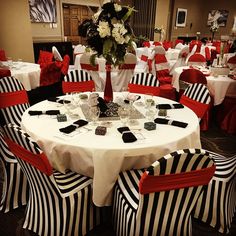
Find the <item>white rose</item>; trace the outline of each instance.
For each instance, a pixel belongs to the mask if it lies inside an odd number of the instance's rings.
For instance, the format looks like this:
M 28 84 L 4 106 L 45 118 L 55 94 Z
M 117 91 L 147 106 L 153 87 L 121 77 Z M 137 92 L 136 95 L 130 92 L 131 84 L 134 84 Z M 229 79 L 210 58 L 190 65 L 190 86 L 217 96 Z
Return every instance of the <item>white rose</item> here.
M 106 36 L 110 36 L 111 34 L 111 32 L 108 22 L 100 21 L 98 27 L 98 29 L 97 29 L 101 38 L 105 38 Z
M 122 7 L 118 4 L 115 3 L 114 6 L 116 12 L 118 12 L 122 10 Z

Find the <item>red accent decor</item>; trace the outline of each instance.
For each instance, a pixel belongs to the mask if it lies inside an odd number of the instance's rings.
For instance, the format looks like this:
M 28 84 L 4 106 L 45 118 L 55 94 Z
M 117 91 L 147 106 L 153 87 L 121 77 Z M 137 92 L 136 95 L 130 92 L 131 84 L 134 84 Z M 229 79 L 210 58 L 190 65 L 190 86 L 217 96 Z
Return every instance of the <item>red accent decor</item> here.
M 134 70 L 136 65 L 137 64 L 123 64 L 119 66 L 119 69 L 127 70 L 131 69 L 129 70 Z
M 150 47 L 150 42 L 146 41 L 145 42 L 144 41 L 142 45 L 144 46 L 142 47 Z
M 196 53 L 200 53 L 201 49 L 201 45 L 202 45 L 201 41 L 196 40 L 192 40 L 189 45 L 189 52 L 191 52 L 194 46 L 197 45 Z
M 160 89 L 159 87 L 149 86 L 142 85 L 136 84 L 130 84 L 132 83 L 128 84 L 129 92 L 133 93 L 148 94 L 153 94 L 154 96 L 158 96 L 160 93 Z
M 157 41 L 153 42 L 153 45 L 155 46 L 159 46 L 163 45 L 159 42 L 155 42 Z
M 209 104 L 206 104 L 198 102 L 189 98 L 183 94 L 180 99 L 180 103 L 188 107 L 196 113 L 196 114 L 199 118 L 203 118 L 203 117 L 206 113 L 209 108 Z
M 175 42 L 175 46 L 179 43 L 180 43 L 184 44 L 184 40 L 178 39 L 176 39 Z
M 7 76 L 11 76 L 11 71 L 8 69 L 0 69 L 0 78 L 7 77 Z
M 94 81 L 90 80 L 91 81 L 77 82 L 68 82 L 62 81 L 62 89 L 64 93 L 70 93 L 76 91 L 84 92 L 87 91 L 93 91 L 95 88 Z
M 107 63 L 106 68 L 106 80 L 104 92 L 104 98 L 105 102 L 108 102 L 106 103 L 113 101 L 113 93 L 111 81 L 111 65 L 108 65 Z
M 61 71 L 63 75 L 67 75 L 70 63 L 70 59 L 69 55 L 65 55 L 62 62 L 62 66 Z
M 94 65 L 89 64 L 85 64 L 81 63 L 80 66 L 81 64 L 81 69 L 93 71 L 98 71 L 98 65 L 92 66 Z
M 141 56 L 141 60 L 147 62 L 148 60 L 148 56 L 142 55 Z
M 53 172 L 52 168 L 45 154 L 43 153 L 39 154 L 35 154 L 31 152 L 19 145 L 13 141 L 6 137 L 4 139 L 12 153 L 16 155 L 16 156 L 29 163 L 36 168 L 47 175 L 50 176 Z
M 53 61 L 53 53 L 51 52 L 40 50 L 39 58 L 38 60 L 38 64 L 40 64 L 40 65 L 45 63 L 49 63 Z
M 206 61 L 210 61 L 211 58 L 210 51 L 209 47 L 205 47 L 205 53 Z
M 153 71 L 152 70 L 152 59 L 148 59 L 148 64 L 149 72 Z
M 166 51 L 170 48 L 172 48 L 172 42 L 170 41 L 164 41 L 162 44 L 162 45 L 165 49 Z
M 211 166 L 211 167 L 198 170 L 194 170 L 190 172 L 186 172 L 173 174 L 160 175 L 156 176 L 148 175 L 148 173 L 144 172 L 139 182 L 139 192 L 142 194 L 146 194 L 154 192 L 166 191 L 190 187 L 201 185 L 207 185 L 211 179 L 215 172 L 216 167 L 215 165 Z
M 0 61 L 7 61 L 6 55 L 5 54 L 5 50 L 1 49 L 0 50 Z
M 190 56 L 188 61 L 191 62 L 206 62 L 206 59 L 202 54 L 196 53 Z
M 28 96 L 26 90 L 20 90 L 18 91 L 2 93 L 0 95 L 0 109 L 16 105 L 21 104 L 28 103 Z

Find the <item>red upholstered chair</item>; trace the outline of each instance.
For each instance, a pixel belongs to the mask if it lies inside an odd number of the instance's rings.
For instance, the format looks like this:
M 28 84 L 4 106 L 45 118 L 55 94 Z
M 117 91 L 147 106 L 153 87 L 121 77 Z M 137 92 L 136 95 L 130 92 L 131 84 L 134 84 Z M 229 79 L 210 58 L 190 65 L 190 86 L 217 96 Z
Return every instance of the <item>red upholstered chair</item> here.
M 169 48 L 173 48 L 171 47 L 173 46 L 171 41 L 164 41 L 162 44 L 162 46 L 165 48 L 166 52 Z
M 11 76 L 11 71 L 8 69 L 4 69 L 0 68 L 0 78 L 7 77 L 7 76 Z
M 64 76 L 64 80 L 62 82 L 62 90 L 64 94 L 74 92 L 76 92 L 81 91 L 79 92 L 91 91 L 91 92 L 95 90 L 95 84 L 91 76 L 84 70 L 71 70 L 68 74 Z
M 178 39 L 176 39 L 175 42 L 175 46 L 179 43 L 184 44 L 184 40 Z
M 205 115 L 206 115 L 210 108 L 211 103 L 210 105 L 211 100 L 210 93 L 205 84 L 195 83 L 194 84 L 190 84 L 181 97 L 179 102 L 184 105 L 188 107 L 193 110 L 198 117 L 199 118 L 199 122 L 208 122 L 208 120 L 206 121 L 203 119 Z M 201 130 L 207 130 L 208 128 L 208 124 L 202 123 L 205 125 L 201 125 Z
M 41 66 L 41 65 L 49 63 L 53 61 L 53 53 L 51 52 L 40 50 L 38 61 L 37 63 Z
M 188 58 L 187 65 L 196 65 L 205 66 L 206 64 L 206 59 L 203 55 L 199 53 L 196 53 L 192 55 Z
M 157 41 L 155 41 L 151 44 L 154 46 L 162 46 L 162 43 Z
M 189 45 L 189 51 L 191 52 L 195 44 L 196 45 L 197 45 L 196 53 L 200 53 L 201 49 L 202 42 L 197 40 L 192 40 Z
M 155 62 L 156 76 L 160 82 L 160 85 L 167 84 L 171 84 L 172 80 L 172 76 L 170 74 L 169 68 L 169 64 L 167 60 L 165 55 L 163 54 L 156 54 L 155 57 Z
M 7 61 L 7 58 L 5 54 L 5 50 L 1 49 L 0 50 L 0 61 Z
M 149 41 L 144 41 L 142 44 L 143 47 L 150 47 L 151 45 Z

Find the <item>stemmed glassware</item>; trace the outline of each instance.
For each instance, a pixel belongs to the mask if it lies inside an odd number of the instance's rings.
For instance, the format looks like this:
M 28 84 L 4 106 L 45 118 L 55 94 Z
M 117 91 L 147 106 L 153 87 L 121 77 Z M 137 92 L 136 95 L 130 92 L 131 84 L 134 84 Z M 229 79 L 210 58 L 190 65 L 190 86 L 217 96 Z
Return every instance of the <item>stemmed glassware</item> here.
M 98 121 L 100 115 L 100 111 L 99 107 L 95 106 L 91 106 L 89 109 L 89 115 L 92 122 L 91 124 L 93 125 L 97 125 L 98 124 L 97 120 Z
M 118 114 L 122 123 L 124 126 L 127 125 L 127 124 L 129 120 L 129 109 L 127 107 L 123 106 L 118 109 Z

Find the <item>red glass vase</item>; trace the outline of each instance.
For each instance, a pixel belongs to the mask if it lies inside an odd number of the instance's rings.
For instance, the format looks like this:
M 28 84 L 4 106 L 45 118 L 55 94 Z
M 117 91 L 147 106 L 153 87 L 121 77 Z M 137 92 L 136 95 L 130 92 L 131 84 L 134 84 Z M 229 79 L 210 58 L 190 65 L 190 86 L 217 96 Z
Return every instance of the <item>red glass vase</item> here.
M 109 103 L 109 102 L 113 101 L 113 93 L 111 81 L 111 66 L 112 65 L 108 64 L 106 66 L 106 80 L 104 92 L 104 98 L 105 102 Z

